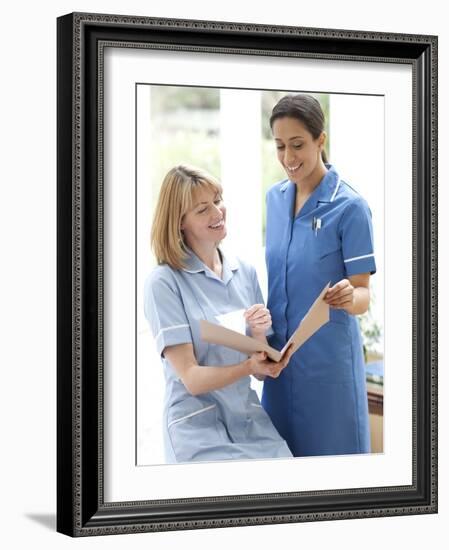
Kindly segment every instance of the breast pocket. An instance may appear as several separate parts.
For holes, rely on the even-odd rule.
[[[333,283],[334,283],[341,279],[344,273],[344,265],[342,253],[342,244],[335,232],[327,230],[323,228],[314,236],[315,242],[315,249],[316,267],[319,273],[324,276]]]

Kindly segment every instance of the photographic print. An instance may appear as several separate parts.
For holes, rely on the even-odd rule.
[[[80,13],[58,18],[58,531],[77,536],[437,512],[436,473],[436,112],[437,106],[436,37]],[[208,321],[214,335],[201,332]]]
[[[222,199],[226,209],[225,237],[219,241],[222,248],[232,250],[255,267],[258,284],[262,287],[263,303],[267,304],[266,241],[266,193],[272,186],[289,184],[288,175],[277,158],[276,144],[269,122],[273,108],[283,97],[296,96],[300,114],[304,108],[301,102],[313,97],[320,103],[315,107],[322,116],[327,167],[342,165],[341,181],[363,181],[358,187],[358,196],[366,199],[374,218],[370,228],[369,253],[373,253],[376,242],[376,265],[383,266],[384,148],[384,97],[364,95],[312,94],[302,91],[272,91],[184,87],[137,84],[136,125],[138,129],[136,183],[137,227],[137,332],[138,452],[137,465],[165,463],[163,427],[171,423],[163,417],[165,398],[172,399],[165,385],[164,368],[155,373],[160,354],[156,348],[157,338],[170,331],[170,326],[155,329],[155,339],[151,334],[151,311],[146,320],[143,304],[158,308],[158,297],[150,291],[151,277],[147,283],[151,296],[142,296],[145,280],[157,264],[150,246],[151,225],[164,175],[177,166],[186,166],[186,171],[198,168],[222,182]],[[370,307],[357,318],[362,334],[360,349],[365,380],[362,391],[365,410],[360,416],[346,410],[338,420],[336,415],[344,401],[353,403],[354,395],[340,396],[337,408],[325,413],[317,396],[313,396],[334,440],[326,442],[325,428],[317,426],[313,419],[321,415],[309,405],[311,432],[320,432],[320,446],[298,449],[296,456],[307,456],[364,452],[383,452],[383,274],[377,266],[377,274],[370,281]],[[232,394],[220,404],[195,399],[195,411],[180,412],[170,428],[185,421],[193,431],[183,437],[193,445],[191,457],[199,456],[200,442],[196,448],[194,423],[200,410],[210,414],[217,406],[225,409],[234,402]],[[224,437],[220,437],[218,460],[246,456],[239,445],[266,446],[266,453],[260,450],[254,454],[255,458],[276,458],[262,432],[251,442],[252,427],[248,426],[246,435],[242,434],[233,448],[230,439],[228,451],[222,448]],[[239,313],[243,323],[239,328],[244,334],[246,328],[240,301],[234,306],[226,298],[224,306],[214,302],[214,286],[208,286],[208,299],[216,323],[221,310]],[[253,375],[250,384],[258,396],[248,406],[260,409],[264,384]],[[356,431],[364,432],[363,437],[370,441],[345,443],[345,418],[349,419],[354,439]],[[242,147],[249,172],[245,177],[235,170],[235,159],[242,155]],[[208,433],[202,457],[213,457],[213,437]],[[339,394],[334,385],[344,383],[346,374],[340,381],[331,371],[330,390],[335,397]],[[345,319],[344,310],[332,309],[332,322]],[[312,303],[314,291],[311,287],[305,305],[295,304],[299,311]],[[248,358],[234,353],[227,358],[230,365]],[[311,277],[328,277],[328,272],[324,264]],[[314,372],[308,376],[317,376],[319,390],[327,375]],[[375,160],[367,170],[365,153],[367,149]],[[314,207],[308,215],[307,232],[313,221]],[[305,286],[298,266],[297,285]],[[183,400],[193,402],[188,391]],[[172,321],[174,327],[189,323]],[[228,180],[224,182],[221,173],[228,174]],[[332,260],[324,253],[326,265]],[[316,240],[315,230],[310,227],[310,232]],[[246,421],[252,416],[245,410]],[[364,228],[356,226],[356,234]],[[264,415],[263,422],[268,426],[268,420]],[[162,304],[171,300],[160,298]],[[295,147],[302,147],[301,139]]]

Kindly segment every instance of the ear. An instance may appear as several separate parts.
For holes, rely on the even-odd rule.
[[[326,144],[327,135],[325,131],[323,131],[320,135],[318,139],[319,140],[319,144],[320,150],[324,148],[325,142]]]

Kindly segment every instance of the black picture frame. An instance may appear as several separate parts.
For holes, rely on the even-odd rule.
[[[57,18],[58,53],[57,58],[57,157],[57,305],[58,323],[57,346],[57,437],[57,531],[72,536],[81,536],[339,519],[429,513],[437,513],[437,43],[437,36],[431,36],[189,20],[166,19],[117,15],[74,13]],[[103,341],[102,322],[103,300],[103,244],[102,125],[99,108],[102,100],[102,40],[124,46],[148,47],[149,43],[185,49],[224,50],[228,54],[243,52],[253,55],[299,55],[307,58],[409,64],[413,72],[413,208],[413,340],[410,344],[413,360],[413,483],[408,486],[220,497],[155,501],[105,503],[103,496]]]

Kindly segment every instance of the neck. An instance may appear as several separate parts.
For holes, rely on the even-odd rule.
[[[308,176],[302,180],[295,182],[297,190],[297,196],[303,197],[307,197],[311,195],[315,189],[319,184],[327,172],[327,168],[322,161],[316,165],[317,166],[313,172]]]
[[[221,276],[222,263],[220,255],[218,251],[218,243],[187,243],[187,245],[204,264],[218,275]]]

